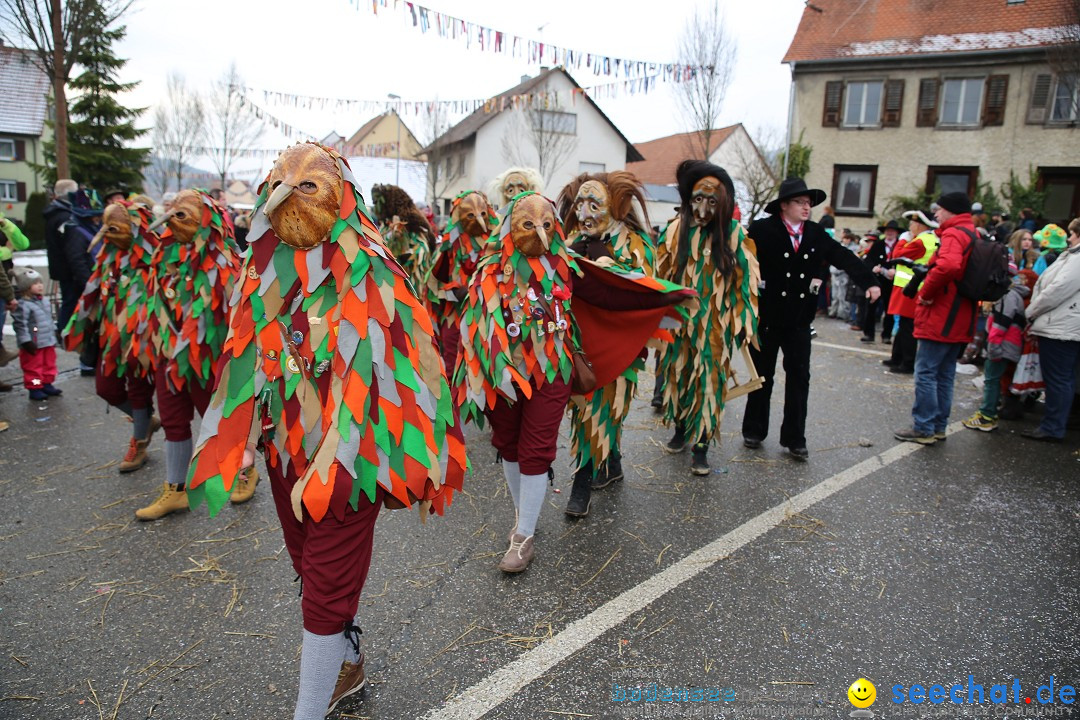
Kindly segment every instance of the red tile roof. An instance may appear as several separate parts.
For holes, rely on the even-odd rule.
[[[1067,15],[1074,0],[1028,0],[1011,4],[1004,0],[976,0],[972,3],[953,0],[809,0],[783,62],[794,62],[865,58],[1028,48],[1053,45],[1061,42],[1062,28],[1078,20]]]
[[[0,45],[0,132],[23,135],[38,136],[42,133],[48,105],[47,99],[50,91],[50,80],[31,60],[31,51]]]
[[[675,170],[680,161],[693,157],[700,157],[700,152],[704,142],[701,131],[671,135],[641,143],[636,143],[635,147],[645,159],[639,162],[627,162],[626,169],[636,175],[641,182],[662,185],[675,184]],[[740,126],[733,125],[724,128],[714,129],[710,137],[709,156]]]

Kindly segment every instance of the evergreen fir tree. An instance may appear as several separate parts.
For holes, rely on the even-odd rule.
[[[140,191],[142,187],[142,171],[149,159],[149,148],[132,147],[128,145],[148,131],[134,127],[134,122],[146,108],[127,108],[116,97],[137,86],[139,82],[121,83],[116,79],[127,61],[115,56],[112,46],[126,35],[126,26],[108,29],[102,9],[94,2],[89,10],[96,15],[94,23],[95,29],[84,44],[76,61],[83,72],[68,84],[75,99],[70,103],[68,133],[71,174],[74,179],[101,192],[119,187],[127,192]],[[55,181],[55,142],[44,143],[45,164],[43,168],[50,184]]]

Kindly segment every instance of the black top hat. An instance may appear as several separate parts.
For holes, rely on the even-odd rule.
[[[776,214],[780,209],[780,202],[796,197],[806,196],[810,198],[812,207],[818,205],[825,201],[826,193],[819,189],[808,189],[804,180],[800,178],[787,178],[780,185],[777,198],[766,205],[764,209],[767,214]]]
[[[892,229],[902,233],[903,230],[895,219],[891,219],[884,225],[878,226],[878,230],[883,233],[885,230]]]

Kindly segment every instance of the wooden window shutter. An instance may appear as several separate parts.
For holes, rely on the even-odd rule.
[[[1042,124],[1046,121],[1048,108],[1050,100],[1050,93],[1052,77],[1049,73],[1036,75],[1033,85],[1030,104],[1027,113],[1026,124]]]
[[[14,140],[15,152],[15,161],[25,161],[25,140]]]
[[[26,186],[26,182],[16,181],[16,198],[17,202],[25,202],[27,198]]]
[[[1006,105],[1009,75],[992,75],[987,78],[982,117],[982,125],[987,126],[1003,126]]]
[[[882,120],[881,127],[900,127],[905,82],[901,79],[895,79],[886,81],[884,91],[884,99]]]
[[[822,125],[824,127],[839,127],[841,112],[843,92],[843,81],[827,81],[825,88],[825,94]]]
[[[920,81],[916,127],[934,127],[937,123],[937,107],[940,81],[936,78],[924,78]]]

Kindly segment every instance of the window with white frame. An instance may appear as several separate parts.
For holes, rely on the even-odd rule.
[[[844,116],[843,126],[848,127],[877,127],[880,123],[883,81],[872,81],[850,82],[846,85]]]
[[[975,126],[979,124],[981,108],[984,78],[953,78],[944,80],[942,98],[940,124],[945,125],[964,126],[968,125]]]
[[[12,161],[16,159],[16,155],[15,140],[0,138],[0,161]]]
[[[17,189],[17,183],[13,180],[0,180],[0,201],[16,202],[18,200]]]
[[[585,173],[594,174],[606,172],[606,163],[579,162],[579,173]]]
[[[534,128],[539,130],[571,135],[576,135],[576,115],[572,113],[553,111],[536,111],[533,118]]]
[[[1066,122],[1078,120],[1080,105],[1080,88],[1077,81],[1077,74],[1063,74],[1058,77],[1053,102],[1051,117],[1051,122]]]

